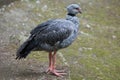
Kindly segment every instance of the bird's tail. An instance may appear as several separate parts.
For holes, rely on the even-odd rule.
[[[35,48],[35,45],[33,37],[29,37],[27,40],[27,41],[24,42],[17,51],[16,55],[16,59],[26,58],[29,53]]]

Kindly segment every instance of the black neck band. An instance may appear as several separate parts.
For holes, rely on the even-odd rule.
[[[66,15],[75,16],[75,14],[74,14],[69,13]]]

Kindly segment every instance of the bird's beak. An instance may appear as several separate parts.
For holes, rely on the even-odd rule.
[[[80,14],[82,14],[82,10],[80,9],[78,10]]]

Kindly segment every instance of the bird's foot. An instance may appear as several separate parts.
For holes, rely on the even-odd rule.
[[[67,74],[65,73],[61,70],[55,70],[51,71],[52,74],[59,77],[64,77],[62,76]]]
[[[53,70],[59,73],[64,73],[66,71],[64,70],[57,70],[55,69]]]
[[[52,71],[53,70],[50,66],[46,71],[46,73],[48,73]]]
[[[63,70],[58,70],[50,68],[49,67],[46,71],[46,73],[49,73],[59,77],[64,77],[62,76],[67,74],[63,72],[65,71]]]

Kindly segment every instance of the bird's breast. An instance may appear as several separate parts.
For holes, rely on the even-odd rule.
[[[78,30],[73,30],[73,31],[69,37],[61,42],[59,45],[62,49],[63,48],[67,47],[72,44],[72,43],[76,38],[78,34]]]

